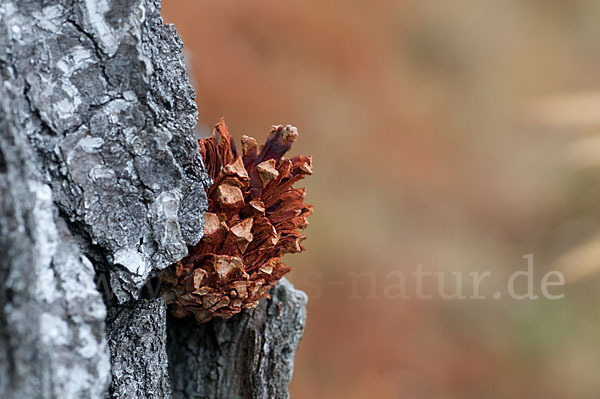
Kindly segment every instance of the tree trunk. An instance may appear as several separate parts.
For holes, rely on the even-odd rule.
[[[182,45],[173,26],[161,23],[159,1],[5,0],[0,5],[0,257],[0,397],[13,398],[164,398],[173,397],[241,398],[286,397],[295,353],[305,322],[305,296],[283,280],[272,292],[273,299],[228,321],[218,320],[199,326],[193,321],[169,319],[163,299],[154,299],[148,283],[165,268],[187,254],[187,246],[196,244],[203,235],[203,214],[207,207],[205,190],[210,183],[199,156],[193,134],[197,113],[181,51]],[[98,282],[104,297],[95,289]]]

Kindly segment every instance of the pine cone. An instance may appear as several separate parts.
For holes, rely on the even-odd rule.
[[[214,183],[208,191],[209,210],[205,215],[204,236],[196,246],[189,248],[189,255],[166,270],[162,277],[161,295],[165,297],[173,315],[180,318],[194,316],[198,322],[205,322],[215,317],[229,318],[243,309],[256,308],[260,299],[269,297],[269,291],[290,269],[280,261],[283,254],[299,252],[305,249],[300,242],[306,238],[299,231],[308,225],[307,218],[312,212],[313,206],[304,204],[305,188],[292,188],[295,182],[312,173],[312,160],[310,156],[297,156],[290,159],[282,159],[298,135],[297,128],[290,126],[273,126],[264,146],[258,153],[256,139],[242,135],[240,156],[222,118],[216,126],[212,137],[199,140],[200,149],[206,168]]]

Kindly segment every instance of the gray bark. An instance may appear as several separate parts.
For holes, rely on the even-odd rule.
[[[137,298],[140,289],[149,277],[184,256],[188,245],[196,244],[202,234],[202,215],[207,206],[205,188],[209,182],[202,166],[192,133],[197,113],[181,52],[182,44],[172,25],[162,25],[158,1],[68,1],[42,2],[35,0],[7,1],[0,6],[0,59],[5,67],[5,84],[26,101],[21,110],[24,125],[22,133],[28,137],[38,156],[37,165],[54,194],[54,200],[97,266],[108,271],[114,293],[120,303]]]
[[[167,368],[197,375],[197,383],[207,383],[204,370],[215,368],[230,381],[237,381],[243,397],[285,397],[304,316],[304,298],[284,282],[271,302],[227,322],[218,320],[196,329],[191,320],[179,321],[168,327],[170,338],[194,348],[207,348],[205,340],[214,339],[227,355],[214,356],[211,349],[188,354],[171,350],[167,360],[165,344],[166,310],[162,301],[139,299],[144,286],[162,270],[187,254],[187,247],[198,242],[203,234],[203,214],[207,207],[205,190],[210,183],[199,156],[193,133],[197,112],[181,52],[182,44],[173,26],[161,23],[159,0],[50,0],[5,0],[0,3],[0,347],[0,398],[81,398],[85,397],[170,398]],[[197,389],[198,395],[227,398],[232,388],[219,379],[219,385]],[[182,394],[180,377],[171,375],[175,396]],[[104,303],[93,278],[105,278]],[[213,330],[212,336],[189,332]],[[255,353],[254,364],[244,353]]]
[[[168,336],[169,369],[174,399],[195,398],[288,398],[288,386],[293,372],[293,360],[302,335],[306,319],[306,296],[303,292],[296,290],[284,277],[271,292],[272,299],[263,302],[255,309],[241,313],[228,320],[215,319],[208,323],[199,325],[176,319],[169,319]]]
[[[112,372],[113,378],[107,398],[170,398],[171,394],[167,369],[168,361],[166,350],[166,305],[163,298],[152,300],[141,300],[110,308],[107,320],[108,339],[112,360]]]
[[[16,97],[3,85],[0,92],[0,398],[56,398],[101,397],[108,384],[110,371],[109,356],[104,333],[105,307],[93,281],[94,271],[91,263],[80,251],[53,203],[50,187],[42,183],[38,174],[31,167],[34,157],[22,133],[22,122],[19,118],[22,97]]]

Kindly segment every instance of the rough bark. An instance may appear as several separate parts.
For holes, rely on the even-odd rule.
[[[154,300],[140,300],[109,309],[107,321],[108,338],[112,360],[112,372],[113,378],[107,398],[167,398],[171,396],[167,367],[168,362],[166,350],[166,307],[165,302],[163,298]]]
[[[93,281],[94,271],[91,263],[80,251],[53,203],[50,187],[42,183],[36,171],[29,166],[33,164],[33,155],[22,133],[22,125],[18,115],[21,99],[1,86],[0,94],[0,398],[58,398],[101,397],[109,381],[110,368],[108,352],[104,332],[105,307]]]
[[[161,23],[159,0],[5,0],[0,3],[0,369],[0,398],[78,398],[85,397],[170,398],[165,345],[166,310],[162,301],[139,299],[144,285],[166,267],[186,255],[188,246],[197,243],[203,235],[203,214],[207,206],[205,190],[210,183],[198,153],[193,133],[197,112],[181,52],[182,44],[173,26]],[[217,359],[235,367],[221,373],[240,373],[236,378],[259,381],[243,387],[257,387],[266,374],[259,370],[279,362],[290,370],[293,353],[257,363],[266,366],[250,369],[236,368],[238,352],[229,349],[230,340],[258,334],[257,324],[266,335],[254,350],[266,360],[271,348],[296,347],[301,331],[298,324],[290,337],[269,332],[287,328],[288,320],[264,304],[262,314],[257,310],[227,323],[215,322],[216,334],[242,334],[219,340],[231,355]],[[290,377],[286,371],[261,389],[242,394],[250,397],[281,396]],[[179,321],[168,330],[175,339],[193,329],[192,321]],[[290,293],[290,316],[302,320],[303,305]],[[94,276],[105,277],[104,302],[94,283]],[[207,388],[206,392],[223,398],[224,388]],[[192,346],[205,343],[190,340]]]
[[[169,369],[173,391],[173,399],[194,398],[288,398],[288,386],[292,376],[294,356],[302,335],[306,318],[306,294],[295,289],[284,277],[271,292],[272,300],[263,301],[257,308],[242,313],[228,320],[214,319],[208,323],[199,325],[191,323],[184,319],[170,319],[168,329],[168,350],[170,362]]]
[[[33,0],[6,1],[1,4],[0,61],[4,64],[4,82],[27,102],[20,110],[25,124],[22,133],[28,136],[38,155],[38,165],[55,196],[54,200],[94,259],[96,266],[108,270],[112,288],[120,303],[136,298],[148,277],[184,256],[188,245],[195,244],[202,235],[202,216],[206,206],[205,188],[208,180],[198,156],[192,132],[197,113],[181,52],[182,44],[172,25],[163,25],[159,13],[159,1],[68,1],[42,2]]]

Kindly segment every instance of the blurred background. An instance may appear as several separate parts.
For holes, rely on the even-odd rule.
[[[163,17],[178,28],[197,95],[200,134],[208,134],[222,115],[236,138],[245,133],[263,142],[272,124],[294,124],[301,132],[291,154],[313,155],[315,175],[305,180],[309,203],[316,204],[303,253],[283,258],[293,269],[287,278],[309,294],[308,320],[290,389],[292,398],[518,397],[599,397],[600,389],[600,227],[600,2],[593,0],[455,0],[451,1],[257,0],[249,2],[190,0],[164,1]],[[469,271],[493,272],[480,289],[486,300],[444,300],[435,294],[431,300],[382,298],[390,271],[399,271],[409,276],[419,263],[428,272],[446,272],[446,292],[457,291],[450,272],[463,272],[465,294],[473,294]],[[524,254],[534,254],[536,300],[516,300],[505,295],[508,275],[527,268]],[[545,272],[559,269],[566,278],[566,286],[550,290],[566,297],[552,301],[540,296],[540,282]],[[364,278],[353,297],[351,273],[364,271],[375,277],[375,296]],[[426,278],[424,292],[437,292],[432,278]],[[414,280],[406,278],[406,294],[415,293]],[[498,300],[492,295],[496,290],[505,294]]]

